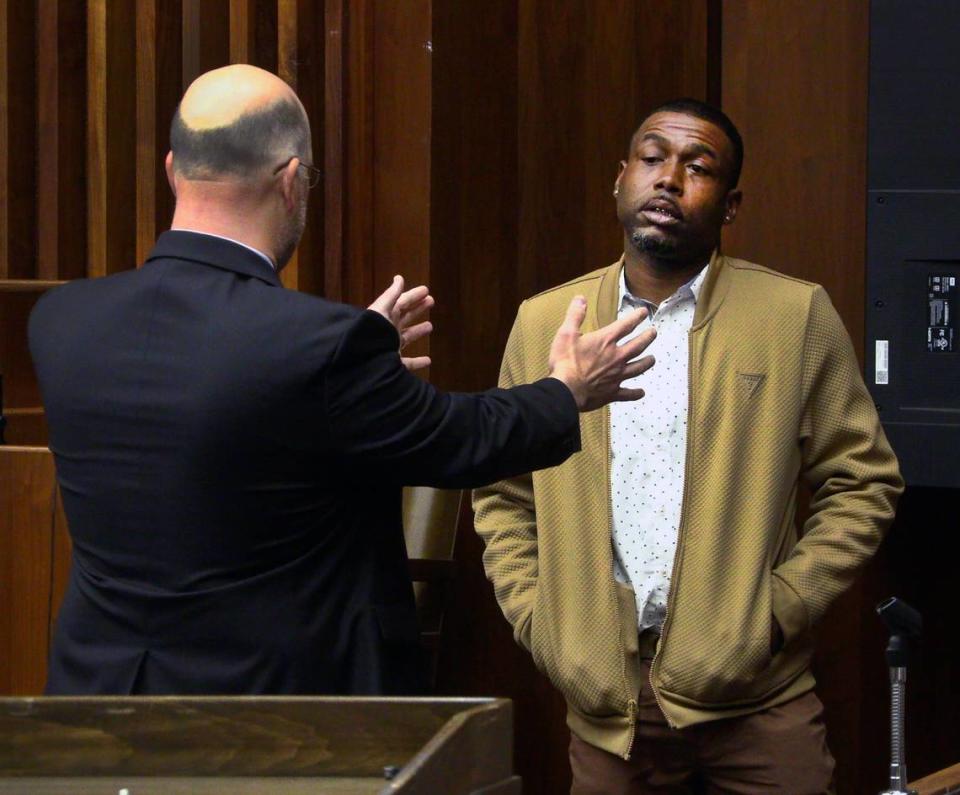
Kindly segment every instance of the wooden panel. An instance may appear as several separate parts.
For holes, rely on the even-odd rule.
[[[324,97],[323,119],[324,141],[323,148],[324,188],[324,250],[323,295],[332,300],[340,300],[344,293],[343,276],[343,261],[345,241],[345,228],[346,196],[344,162],[345,132],[345,117],[344,108],[346,73],[344,33],[346,25],[346,11],[343,0],[326,0],[324,8],[324,24],[327,41],[324,50]]]
[[[960,789],[960,763],[909,784],[908,789],[917,791],[918,795],[950,795]]]
[[[153,0],[139,2],[136,8],[136,123],[137,134],[136,151],[136,263],[143,263],[156,238],[156,200],[158,184],[158,171],[153,161],[157,156],[157,118],[156,97],[157,75],[157,3]]]
[[[228,64],[230,60],[230,7],[229,0],[182,0],[182,91],[186,89],[195,78],[206,71]]]
[[[386,288],[395,274],[405,275],[408,286],[428,282],[430,266],[430,232],[431,62],[432,56],[430,0],[408,0],[403,3],[377,3],[374,7],[375,97],[373,105],[373,143],[376,166],[373,170],[372,264],[373,294]],[[426,355],[425,345],[411,355]]]
[[[290,0],[229,0],[229,51],[230,63],[248,63],[278,74],[278,17],[296,20],[296,9],[294,0],[292,10]]]
[[[867,3],[856,0],[822,3],[725,0],[723,4],[722,81],[723,107],[738,126],[745,141],[745,161],[741,184],[745,199],[735,224],[725,230],[724,251],[824,285],[844,320],[858,351],[862,353],[866,191]],[[834,606],[821,624],[815,670],[826,711],[830,746],[837,760],[837,785],[840,792],[861,792],[872,769],[882,772],[885,746],[865,743],[865,727],[871,723],[883,724],[884,691],[868,692],[863,673],[882,662],[881,650],[864,643],[876,621],[869,578],[863,579]]]
[[[43,292],[62,283],[33,280],[17,281],[0,281],[0,372],[4,377],[4,408],[35,408],[40,406],[40,395],[29,354],[27,334],[29,313]]]
[[[340,267],[344,272],[342,301],[359,305],[367,304],[375,295],[373,249],[375,229],[373,219],[375,149],[374,144],[374,21],[373,0],[353,0],[345,5],[346,67],[348,75],[344,100],[344,178],[346,199],[344,233],[345,251]]]
[[[173,196],[166,178],[164,160],[169,148],[169,133],[170,123],[180,98],[182,59],[182,43],[181,28],[182,8],[180,0],[141,0],[136,7],[136,116],[137,132],[136,155],[136,263],[142,263],[152,248],[158,234],[169,227],[173,211]]]
[[[51,453],[43,448],[0,447],[0,693],[29,695],[41,693],[45,682],[49,639],[52,521],[54,513],[54,467]]]
[[[403,4],[331,0],[326,5],[326,91],[324,117],[325,225],[324,295],[358,305],[365,305],[387,286],[394,273],[403,273],[411,284],[425,280],[428,273],[430,185],[430,76],[431,72],[430,5],[426,0]]]
[[[36,8],[34,3],[15,0],[1,0],[0,5],[0,77],[0,176],[0,278],[31,278],[36,276],[36,209],[34,183],[37,151],[36,144]]]
[[[742,182],[744,202],[735,224],[727,229],[724,245],[729,252],[825,285],[860,351],[863,341],[863,302],[865,247],[866,136],[868,28],[867,3],[857,0],[811,3],[794,0],[770,4],[762,0],[725,0],[723,8],[723,106],[738,126],[747,146]]]
[[[296,90],[311,123],[312,141],[311,161],[323,170],[325,157],[324,134],[325,44],[327,37],[324,27],[325,17],[323,5],[309,0],[281,0],[278,4],[278,73]],[[319,186],[311,192],[308,206],[306,228],[296,254],[296,288],[304,292],[319,293],[323,291],[325,262],[324,241],[324,187]],[[293,276],[286,276],[286,269],[281,277],[293,282]]]
[[[85,73],[86,12],[83,4],[67,0],[50,0],[37,3],[38,23],[37,71],[38,107],[38,155],[36,172],[38,277],[42,279],[65,279],[81,277],[86,274],[86,194],[84,188],[84,158],[78,154],[84,151],[86,133],[84,107],[86,90]]]
[[[434,780],[438,767],[463,778],[465,783],[487,783],[509,773],[510,704],[499,700],[275,697],[140,697],[0,699],[0,735],[18,737],[18,743],[0,745],[0,777],[45,776],[327,776],[382,776],[385,765],[408,766],[396,781],[398,791],[420,793],[441,791],[426,789],[420,782]],[[442,791],[464,792],[467,786],[454,785]],[[62,753],[67,744],[72,753]]]
[[[297,51],[299,40],[298,32],[299,22],[298,13],[299,9],[297,3],[293,0],[281,1],[278,13],[278,39],[277,43],[279,54],[279,76],[283,79],[296,91],[299,76],[296,66]],[[288,288],[297,289],[299,282],[299,244],[281,274],[282,283]]]
[[[321,777],[269,777],[253,776],[247,777],[135,776],[113,777],[108,776],[74,777],[29,777],[6,780],[0,779],[0,795],[98,795],[129,792],[139,795],[238,795],[314,795],[321,792],[325,795],[379,795],[383,793],[384,781],[382,775],[366,777],[341,776]]]
[[[88,273],[94,277],[134,267],[136,263],[135,215],[132,210],[136,205],[135,171],[136,153],[135,135],[131,135],[131,120],[136,119],[135,84],[135,48],[130,45],[135,30],[134,3],[130,0],[89,0],[87,11],[87,175]]]
[[[8,8],[9,0],[0,0],[0,279],[9,278],[8,261],[9,219],[9,187],[8,183],[9,175],[8,122],[9,118],[8,53]]]

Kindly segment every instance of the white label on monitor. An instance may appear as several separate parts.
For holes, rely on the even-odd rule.
[[[875,384],[880,385],[887,385],[889,382],[889,340],[876,340],[875,347]]]

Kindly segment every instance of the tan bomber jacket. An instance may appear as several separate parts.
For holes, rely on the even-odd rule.
[[[557,467],[491,485],[474,492],[476,527],[486,545],[484,567],[516,638],[567,699],[569,728],[585,741],[623,757],[630,755],[639,690],[651,686],[668,721],[678,727],[756,711],[791,699],[813,688],[811,628],[879,545],[903,486],[895,457],[885,437],[843,324],[823,288],[751,263],[714,254],[690,330],[688,432],[683,503],[666,620],[648,682],[640,682],[635,598],[631,589],[616,583],[612,572],[609,413],[606,408],[581,416],[582,451]],[[549,345],[572,297],[582,293],[589,303],[584,332],[616,319],[621,261],[528,299],[521,305],[504,354],[500,386],[533,382],[547,374]],[[794,524],[799,477],[811,487],[811,513],[799,537]],[[771,614],[783,630],[786,645],[774,656],[770,649]]]

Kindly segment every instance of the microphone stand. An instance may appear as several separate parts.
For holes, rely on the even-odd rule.
[[[922,619],[918,612],[897,598],[890,598],[878,605],[877,611],[891,632],[885,654],[889,670],[891,689],[891,734],[890,787],[880,795],[916,795],[916,790],[907,790],[907,772],[905,758],[905,699],[907,672],[911,648],[911,640],[920,637]]]

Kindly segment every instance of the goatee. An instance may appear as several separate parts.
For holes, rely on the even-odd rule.
[[[631,232],[630,239],[635,248],[639,251],[648,254],[657,259],[670,260],[677,258],[678,246],[676,241],[645,233],[642,229],[636,229]]]

